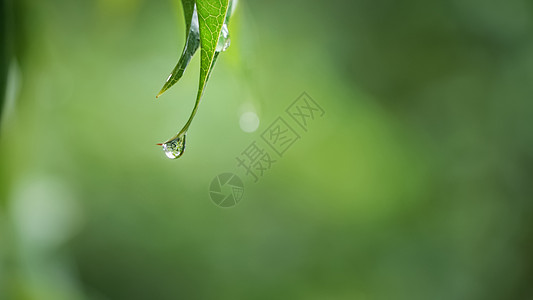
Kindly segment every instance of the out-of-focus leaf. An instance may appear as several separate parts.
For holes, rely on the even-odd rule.
[[[164,85],[156,97],[158,97],[178,81],[182,76],[192,57],[196,52],[200,44],[200,37],[197,13],[196,9],[195,0],[182,0],[182,4],[186,25],[186,42],[180,58],[177,64],[167,79]]]
[[[9,61],[9,48],[10,40],[8,34],[8,28],[7,23],[9,18],[7,10],[7,5],[6,1],[0,0],[0,41],[3,41],[0,45],[0,119],[3,114],[3,105],[4,101],[7,78]]]

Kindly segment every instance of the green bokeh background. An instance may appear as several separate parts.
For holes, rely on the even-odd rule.
[[[0,299],[60,300],[87,299],[533,299],[533,208],[533,83],[533,3],[526,0],[489,1],[463,0],[248,1],[241,0],[230,27],[232,46],[219,58],[188,136],[186,153],[178,161],[170,161],[155,144],[173,135],[184,124],[192,108],[198,82],[199,56],[195,56],[181,81],[156,101],[155,96],[177,60],[184,41],[182,14],[178,4],[169,0],[45,0],[2,0],[2,77],[8,75],[0,132]],[[313,121],[301,138],[256,182],[237,166],[235,158],[269,126],[304,90],[323,107],[326,115]],[[245,195],[237,206],[223,210],[212,203],[207,192],[211,179],[221,172],[235,172],[245,181]],[[252,108],[262,121],[256,133],[245,133],[239,127],[239,115]]]

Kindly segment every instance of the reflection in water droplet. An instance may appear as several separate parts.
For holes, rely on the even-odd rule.
[[[222,52],[226,50],[230,45],[230,40],[228,28],[226,24],[223,24],[219,38],[217,46],[215,51],[218,52]]]
[[[186,134],[184,133],[175,138],[163,144],[162,145],[164,151],[166,156],[171,159],[175,159],[180,157],[183,153],[185,149],[185,142]]]

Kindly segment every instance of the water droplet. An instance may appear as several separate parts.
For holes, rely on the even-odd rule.
[[[186,135],[187,134],[183,133],[182,134],[171,140],[162,144],[162,146],[166,156],[171,159],[175,159],[180,157],[183,153],[185,149],[185,141]]]
[[[215,51],[218,52],[222,52],[226,50],[230,45],[230,40],[228,28],[226,24],[223,24],[219,38],[217,46]]]

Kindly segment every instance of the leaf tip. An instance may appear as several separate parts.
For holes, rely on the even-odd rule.
[[[156,96],[156,99],[160,97],[160,96],[167,90],[163,87]]]

